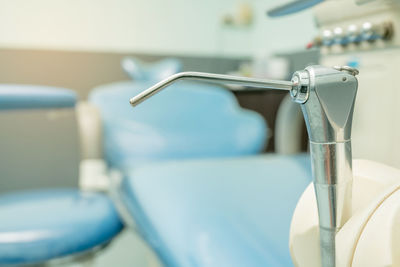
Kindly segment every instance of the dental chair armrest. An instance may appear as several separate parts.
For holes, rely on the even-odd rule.
[[[40,86],[8,84],[2,84],[0,87],[0,110],[8,110],[31,109],[44,109],[67,108],[72,108],[75,106],[77,98],[75,92],[67,89],[50,87]]]
[[[75,110],[76,95],[72,90],[36,85],[0,84],[0,123],[1,127],[0,136],[1,158],[0,162],[1,180],[0,193],[18,190],[63,187],[78,187],[80,153]]]
[[[100,112],[97,107],[90,103],[81,101],[76,107],[77,119],[78,123],[79,135],[81,147],[81,157],[83,160],[90,159],[103,159],[102,134],[102,123],[101,119]]]

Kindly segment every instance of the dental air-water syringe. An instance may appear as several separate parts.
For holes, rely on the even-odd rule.
[[[358,70],[348,67],[339,67],[329,68],[317,65],[308,67],[301,71],[295,72],[291,81],[280,81],[195,72],[186,72],[175,74],[144,91],[130,100],[131,105],[135,106],[152,96],[173,83],[180,80],[193,80],[224,84],[231,84],[257,88],[261,90],[288,90],[293,100],[301,105],[309,137],[315,193],[318,207],[322,267],[336,267],[335,236],[338,231],[348,219],[351,213],[352,191],[352,164],[351,141],[351,130],[353,113],[358,84],[356,77]]]

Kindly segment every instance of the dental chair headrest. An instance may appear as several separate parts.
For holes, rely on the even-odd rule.
[[[129,77],[135,81],[152,81],[157,82],[162,80],[172,75],[182,71],[183,66],[181,62],[177,59],[171,58],[167,58],[156,62],[150,63],[145,63],[135,58],[131,57],[126,57],[121,60],[121,67]]]
[[[76,93],[67,89],[44,86],[28,85],[6,84],[0,84],[0,110],[32,109],[43,109],[66,108],[74,108],[77,100]]]

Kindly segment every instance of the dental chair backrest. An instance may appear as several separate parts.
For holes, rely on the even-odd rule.
[[[61,187],[78,187],[79,165],[80,160],[78,134],[75,112],[76,94],[68,90],[41,86],[2,84],[0,90],[0,193],[17,190],[40,188]]]
[[[144,162],[172,159],[215,157],[228,157],[255,154],[263,150],[267,140],[268,132],[266,124],[260,114],[240,108],[233,94],[218,86],[201,84],[185,83],[176,84],[172,89],[162,93],[136,109],[132,109],[126,99],[141,92],[155,83],[149,80],[148,82],[121,82],[102,86],[94,89],[89,97],[89,101],[100,109],[102,114],[104,134],[104,151],[106,159],[111,166],[117,167],[138,165]]]

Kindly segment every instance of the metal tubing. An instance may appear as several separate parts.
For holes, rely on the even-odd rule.
[[[142,102],[148,98],[154,95],[173,83],[179,80],[191,80],[208,82],[220,84],[242,85],[243,86],[258,88],[261,90],[269,89],[267,90],[284,90],[288,91],[292,89],[293,83],[289,81],[281,81],[261,79],[227,75],[197,72],[183,72],[173,75],[166,79],[158,83],[134,97],[130,99],[130,105],[135,106]]]
[[[316,195],[319,217],[320,236],[322,265],[324,267],[336,267],[336,246],[335,238],[336,234],[349,218],[351,214],[352,190],[352,166],[351,141],[346,142],[325,144],[323,143],[316,143],[310,142],[310,149],[312,161],[312,167],[314,179],[314,186]]]

